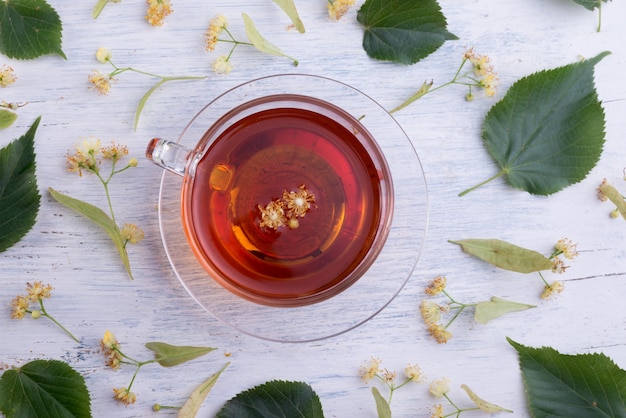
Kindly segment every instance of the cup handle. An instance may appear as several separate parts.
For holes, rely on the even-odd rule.
[[[189,149],[177,143],[159,138],[153,138],[149,143],[146,149],[146,157],[155,164],[167,170],[179,175],[184,176],[186,171],[187,164],[193,152]]]

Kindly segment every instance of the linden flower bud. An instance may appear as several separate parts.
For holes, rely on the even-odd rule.
[[[33,310],[31,313],[31,318],[34,319],[39,319],[42,315],[40,311],[38,310]]]
[[[610,217],[613,219],[615,219],[619,217],[620,215],[619,211],[617,208],[610,212]]]
[[[129,167],[135,167],[138,165],[138,161],[137,158],[131,158],[128,163]]]
[[[119,345],[119,344],[115,336],[111,331],[107,330],[104,335],[101,341],[101,345],[105,348],[111,349]]]
[[[108,48],[101,47],[97,50],[96,55],[96,59],[101,63],[105,63],[110,60],[111,56],[111,52]]]
[[[447,378],[441,378],[430,383],[429,391],[435,398],[440,398],[444,395],[450,391],[450,385],[451,381]]]

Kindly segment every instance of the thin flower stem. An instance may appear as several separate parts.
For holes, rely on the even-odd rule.
[[[550,286],[546,280],[541,272],[542,271],[538,271],[538,273],[541,279],[544,283],[546,287],[549,287]]]
[[[58,326],[76,342],[78,343],[80,342],[77,337],[76,337],[53,317],[49,314],[47,312],[44,306],[42,298],[38,299],[42,313],[42,316],[44,316],[48,318],[54,323]]]
[[[598,0],[598,17],[597,32],[600,32],[601,30],[602,18],[602,0]]]

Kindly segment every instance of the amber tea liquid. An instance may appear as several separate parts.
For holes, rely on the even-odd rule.
[[[382,216],[381,173],[367,151],[351,130],[330,118],[314,111],[295,108],[277,108],[261,111],[245,117],[227,129],[215,140],[199,163],[194,174],[183,188],[183,222],[193,250],[204,265],[211,275],[229,290],[252,301],[277,306],[295,306],[313,303],[331,296],[351,285],[358,277],[346,279],[363,261],[377,235]],[[263,214],[266,207],[280,209],[269,214],[279,216],[281,207],[284,215],[290,213],[287,200],[297,207],[305,200],[289,199],[289,196],[301,196],[305,190],[310,200],[303,216],[282,217],[282,222],[263,224]]]

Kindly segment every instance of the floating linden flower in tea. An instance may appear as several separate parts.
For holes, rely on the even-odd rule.
[[[261,215],[260,227],[264,227],[276,230],[282,226],[287,226],[291,229],[295,229],[299,227],[299,220],[296,218],[303,218],[309,211],[315,202],[315,196],[307,189],[305,185],[300,185],[296,191],[290,191],[284,190],[281,199],[274,199],[265,206],[257,205]]]

